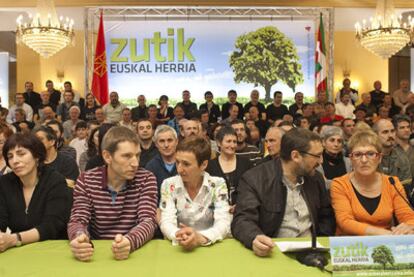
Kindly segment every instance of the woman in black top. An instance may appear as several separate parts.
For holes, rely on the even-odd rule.
[[[212,176],[223,177],[226,182],[229,194],[229,201],[231,206],[231,212],[233,212],[237,196],[236,190],[240,179],[243,173],[254,166],[252,164],[248,159],[242,157],[236,156],[237,139],[237,135],[234,129],[228,125],[219,130],[216,136],[216,141],[220,151],[220,155],[216,158],[210,161],[209,162],[206,171]]]
[[[331,182],[334,178],[342,176],[351,171],[351,164],[349,158],[345,157],[343,153],[344,148],[343,139],[344,135],[342,130],[340,127],[332,126],[326,126],[321,132],[320,134],[324,148],[323,155],[323,161],[321,165],[318,169],[324,176],[327,187],[329,190]]]
[[[43,166],[46,155],[46,151],[44,146],[41,141],[32,134],[13,134],[6,142],[3,148],[3,154],[6,160],[7,165],[11,168],[13,172],[6,174],[0,178],[0,238],[0,251],[3,252],[9,248],[22,245],[49,239],[56,239],[63,238],[66,231],[66,226],[69,219],[71,206],[71,194],[64,177],[54,170]],[[11,230],[12,234],[6,233],[7,227]]]
[[[13,133],[13,131],[6,125],[2,123],[0,123],[0,176],[1,176],[9,172],[10,172],[10,168],[7,165],[5,159],[2,154],[2,149],[8,137],[10,137]]]
[[[101,152],[101,145],[104,135],[108,132],[110,128],[111,128],[117,125],[110,123],[103,123],[98,129],[97,134],[98,132],[98,142],[97,146],[98,150],[94,156],[89,157],[84,170],[86,171],[94,168],[97,167],[105,165]]]
[[[160,96],[158,104],[159,104],[158,112],[157,117],[161,122],[166,124],[168,121],[174,118],[174,112],[173,114],[174,109],[173,108],[169,106],[168,101],[169,100],[168,96],[164,95],[163,95],[161,96]]]

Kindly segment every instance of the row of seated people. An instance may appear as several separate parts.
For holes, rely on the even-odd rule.
[[[414,152],[409,140],[411,133],[411,122],[409,117],[401,115],[396,115],[392,125],[387,118],[382,118],[376,121],[374,129],[380,136],[383,143],[383,158],[380,166],[386,174],[398,176],[403,183],[409,183],[412,178],[414,167]],[[76,157],[77,166],[81,171],[103,164],[103,159],[94,157],[99,151],[99,131],[95,129],[99,126],[100,122],[92,120],[87,123],[80,121],[76,122],[74,133],[64,125],[53,119],[43,123],[54,129],[57,135],[57,139],[53,139],[48,135],[50,142],[47,146],[48,158],[45,162],[49,164],[53,162],[57,152],[71,152],[71,156]],[[314,131],[319,133],[323,138],[325,148],[329,146],[330,150],[324,152],[325,158],[321,168],[327,173],[324,174],[328,181],[344,173],[349,170],[349,164],[347,160],[346,141],[350,138],[355,122],[370,122],[365,117],[360,120],[348,118],[338,121],[333,121],[332,125],[341,126],[342,132],[337,128],[331,128],[326,132],[322,132],[329,123],[314,125],[305,124],[304,118],[300,118],[294,125],[304,128],[310,128]],[[262,135],[257,125],[250,120],[243,121],[236,119],[228,123],[237,131],[237,140],[236,155],[247,157],[254,165],[270,151],[268,146],[273,144],[268,142],[274,140],[277,132],[273,130]],[[126,125],[122,120],[119,125],[128,127],[136,132],[141,141],[142,155],[140,166],[145,166],[148,161],[153,158],[158,151],[152,138],[154,126],[149,118],[141,119],[135,124]],[[213,158],[218,151],[217,142],[213,139],[217,132],[226,122],[209,127],[202,123],[202,118],[189,120],[182,118],[174,128],[181,137],[201,133],[205,136],[210,135],[213,154]],[[74,163],[64,162],[58,163],[62,159],[57,159],[57,163],[63,165],[56,167],[70,180],[75,181],[77,177],[76,166],[66,166]],[[286,131],[292,128],[292,121],[278,119],[273,124]],[[63,142],[69,137],[66,133],[70,133],[74,137],[67,148]],[[1,173],[6,169],[3,159],[0,165]],[[75,106],[70,109],[79,112]],[[333,144],[328,142],[337,140],[337,143]],[[345,151],[344,159],[340,154]],[[41,136],[45,134],[35,131]],[[90,159],[92,164],[87,166]]]
[[[68,235],[73,256],[82,261],[89,261],[94,253],[92,239],[113,239],[112,250],[115,259],[125,259],[159,232],[166,238],[188,250],[201,246],[210,245],[232,235],[259,256],[270,255],[274,244],[271,238],[279,237],[283,238],[309,236],[311,227],[315,227],[319,236],[345,235],[401,235],[414,233],[414,214],[403,186],[397,177],[387,175],[378,170],[383,154],[383,145],[377,133],[362,128],[356,131],[346,143],[352,170],[340,177],[335,178],[328,187],[323,175],[318,171],[324,160],[324,144],[319,135],[303,128],[292,128],[285,133],[279,132],[280,145],[278,155],[251,168],[247,166],[237,177],[233,172],[241,169],[238,157],[234,164],[234,153],[237,146],[237,132],[231,126],[223,126],[216,134],[220,155],[211,161],[211,144],[207,139],[198,135],[189,136],[179,140],[174,128],[161,124],[155,131],[154,139],[160,153],[146,165],[147,169],[139,166],[141,147],[137,134],[128,128],[120,126],[111,127],[104,133],[99,149],[104,164],[81,173],[73,189],[69,188],[64,176],[44,163],[46,156],[46,148],[39,135],[15,133],[3,141],[2,155],[11,171],[0,178],[0,250],[4,251],[10,248],[49,239],[61,239]],[[227,167],[227,174],[219,170]],[[271,127],[278,131],[280,127]]]
[[[87,121],[95,120],[105,114],[109,121],[120,121],[122,111],[126,106],[119,102],[117,92],[112,92],[110,96],[111,102],[101,107],[96,103],[92,94],[87,94],[85,99],[73,90],[71,82],[66,81],[62,92],[54,88],[53,82],[49,80],[45,84],[46,90],[39,93],[35,92],[33,82],[27,81],[25,85],[25,92],[16,95],[16,105],[12,107],[12,112],[16,107],[25,109],[27,121],[36,120],[43,117],[42,109],[47,106],[55,112],[62,123],[69,118],[68,109],[76,104],[81,110],[80,118]],[[304,100],[303,92],[296,92],[294,99],[294,103],[288,107],[282,104],[282,92],[275,92],[271,103],[266,107],[260,100],[259,91],[255,89],[250,92],[250,101],[244,105],[238,102],[236,90],[228,90],[228,101],[220,107],[213,102],[214,97],[212,92],[208,91],[204,94],[206,102],[198,106],[200,110],[207,111],[209,125],[228,118],[231,114],[230,107],[237,106],[237,119],[249,118],[250,107],[255,107],[260,119],[273,123],[276,117],[282,118],[286,113],[294,117],[298,115],[310,117],[310,112]],[[387,93],[382,90],[382,83],[378,80],[374,82],[372,91],[359,95],[358,91],[351,87],[351,81],[348,77],[343,82],[343,86],[336,95],[336,105],[337,114],[346,118],[354,118],[352,113],[355,108],[360,108],[366,112],[369,118],[378,113],[381,107],[383,112],[388,109],[390,117],[411,105],[414,104],[414,96],[410,89],[408,80],[401,80],[399,89],[391,93]],[[147,106],[145,95],[141,94],[137,98],[137,106],[131,109],[131,116],[133,121],[137,121],[142,118],[148,117],[156,119],[157,123],[164,123],[174,118],[174,109],[168,105],[168,96],[162,95],[158,102],[159,108],[154,105]],[[191,101],[191,93],[185,89],[182,93],[182,101],[178,103],[182,109],[185,117],[189,118],[191,114],[197,110],[197,104]],[[315,107],[309,107],[319,110],[328,102],[326,93],[318,93]],[[13,111],[8,117],[9,123],[13,122]],[[355,107],[358,101],[362,102]],[[98,115],[94,114],[99,109]]]

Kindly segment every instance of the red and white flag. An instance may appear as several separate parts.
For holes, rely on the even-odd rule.
[[[329,97],[327,87],[327,74],[326,55],[325,38],[324,27],[323,23],[322,14],[320,16],[320,22],[318,31],[318,35],[316,48],[315,59],[316,59],[315,66],[316,66],[315,70],[316,88],[317,94],[324,92],[329,100]]]
[[[108,78],[106,58],[105,40],[104,35],[103,14],[101,10],[99,27],[95,54],[93,75],[92,86],[92,92],[98,102],[102,105],[106,104],[108,101]]]

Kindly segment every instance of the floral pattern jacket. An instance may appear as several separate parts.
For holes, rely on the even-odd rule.
[[[191,199],[179,175],[164,180],[161,186],[161,194],[160,207],[161,213],[160,228],[165,237],[175,243],[176,237],[175,235],[179,228],[180,223],[193,228],[208,239],[212,243],[221,240],[230,235],[230,227],[232,216],[229,212],[228,196],[227,187],[224,179],[219,177],[214,177],[205,172],[203,178],[203,182],[195,198]]]

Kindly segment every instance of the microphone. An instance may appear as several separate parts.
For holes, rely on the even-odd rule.
[[[395,181],[393,177],[391,176],[389,176],[388,179],[390,183],[394,188],[399,195],[407,204],[412,210],[414,210],[411,204],[400,192],[396,187],[395,185]]]
[[[324,254],[317,247],[317,242],[316,223],[314,218],[307,198],[302,185],[301,190],[302,194],[308,209],[311,222],[311,248],[307,250],[297,253],[296,258],[300,263],[309,266],[316,267],[322,270],[326,270],[325,267],[328,263],[328,261]]]
[[[309,251],[300,253],[299,252],[296,256],[297,259],[300,263],[305,265],[319,268],[321,270],[325,270],[325,266],[329,263],[323,253],[312,252],[312,250]]]

